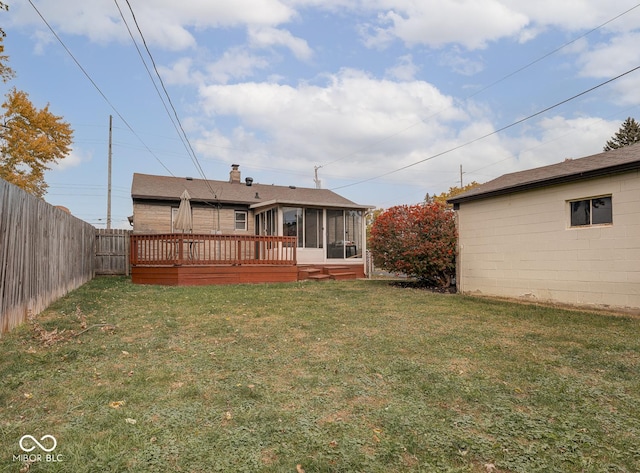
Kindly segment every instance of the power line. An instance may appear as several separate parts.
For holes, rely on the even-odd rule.
[[[640,4],[636,5],[619,14],[594,28],[552,50],[540,57],[517,69],[497,80],[489,84],[464,98],[466,100],[474,97],[517,74],[525,70],[578,41],[610,23],[638,8]],[[345,159],[365,150],[391,139],[423,123],[424,119],[396,132],[358,149],[337,159],[316,167],[318,169],[325,167]],[[446,107],[428,116],[425,120],[436,116],[450,107]]]
[[[164,101],[160,95],[152,76],[143,58],[123,15],[118,4],[117,0],[114,1],[127,28],[149,75],[173,124],[195,166],[197,171],[204,180],[212,195],[217,199],[217,195],[206,176],[203,169],[191,144],[182,124],[176,109],[159,72],[155,61],[140,27],[129,0],[125,0],[146,51],[151,61],[154,70],[166,97],[169,105],[174,114],[175,122],[171,116]]]
[[[173,123],[172,117],[171,117],[167,106],[148,67],[146,62],[138,45],[128,24],[118,3],[117,0],[113,0],[116,6],[126,28],[131,38],[134,45],[152,83],[163,105],[165,110],[169,116]],[[176,126],[174,121],[174,127]]]
[[[97,84],[91,77],[84,67],[80,63],[41,13],[35,5],[32,0],[28,0],[30,4],[57,40],[62,46],[90,82],[106,102],[127,127],[142,144],[145,148],[161,165],[169,174],[175,177],[171,171],[167,167],[153,152],[140,137],[133,128],[127,121],[103,92]]]
[[[512,159],[517,155],[511,154],[504,158],[489,164],[482,166],[471,171],[465,172],[468,174],[478,174],[478,172],[508,160]],[[546,145],[550,143],[561,139],[575,132],[577,130],[571,130],[564,134],[556,137],[551,140],[546,141],[539,144],[535,146],[524,149],[523,152],[530,151],[541,147]],[[636,108],[635,106],[626,109],[627,111]],[[605,118],[599,118],[598,121],[602,122]],[[614,115],[610,115],[609,118],[612,116]]]
[[[444,151],[415,162],[380,175],[345,185],[333,188],[332,190],[340,189],[360,184],[384,177],[409,168],[421,163],[428,161],[460,149],[474,143],[499,133],[515,126],[535,117],[584,95],[640,69],[640,65],[633,68],[619,75],[590,88],[575,95],[537,112],[491,132]]]

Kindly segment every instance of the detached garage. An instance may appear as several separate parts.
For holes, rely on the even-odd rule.
[[[569,159],[557,164],[505,175],[449,200],[457,213],[459,243],[457,284],[459,292],[597,307],[607,307],[619,309],[640,309],[640,145],[634,145],[578,159]]]

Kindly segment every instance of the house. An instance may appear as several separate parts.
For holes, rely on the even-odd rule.
[[[300,278],[314,278],[365,277],[365,212],[372,207],[357,204],[329,190],[260,184],[248,177],[242,181],[239,165],[233,165],[227,181],[221,181],[139,174],[134,174],[131,193],[133,201],[132,272],[134,282],[152,282],[162,272],[175,274],[166,284],[199,284],[296,280]],[[190,199],[192,229],[186,232],[178,229],[176,223],[181,196],[186,190]],[[233,275],[222,278],[222,271]]]
[[[505,175],[448,200],[457,212],[459,239],[457,286],[459,292],[586,306],[640,310],[640,144],[577,159],[569,159],[557,164]]]

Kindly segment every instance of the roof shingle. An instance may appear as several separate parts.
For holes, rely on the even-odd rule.
[[[137,200],[168,200],[179,201],[183,191],[188,190],[192,202],[216,202],[230,204],[240,204],[257,207],[274,203],[282,204],[367,209],[372,207],[357,204],[327,189],[305,188],[258,184],[253,183],[250,187],[244,183],[186,178],[153,175],[134,173],[131,191],[132,199]]]
[[[506,174],[452,198],[447,202],[455,204],[533,189],[617,173],[640,169],[640,143],[578,159],[568,159],[560,163],[528,170]]]

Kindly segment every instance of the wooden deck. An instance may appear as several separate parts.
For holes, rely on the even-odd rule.
[[[300,280],[353,279],[365,277],[363,264],[338,264],[296,265],[296,242],[295,237],[236,235],[131,234],[131,271],[132,281],[137,284],[153,284],[178,286],[278,282],[292,282]]]

